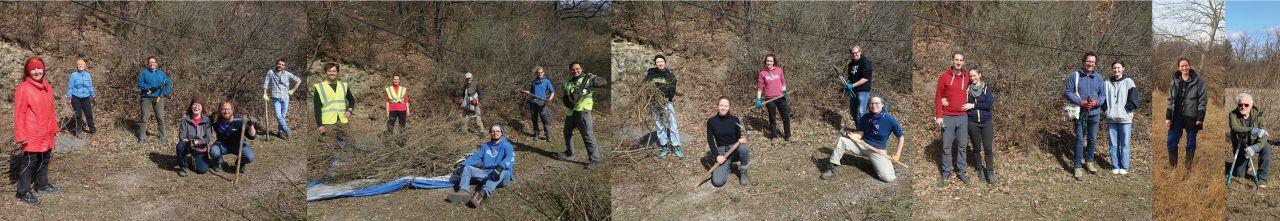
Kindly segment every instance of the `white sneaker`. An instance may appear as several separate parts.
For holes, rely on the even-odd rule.
[[[1127,175],[1128,173],[1127,169],[1120,169],[1119,172],[1120,175]]]
[[[1110,171],[1112,172],[1110,173],[1114,174],[1118,174],[1120,173],[1120,169],[1114,169]]]

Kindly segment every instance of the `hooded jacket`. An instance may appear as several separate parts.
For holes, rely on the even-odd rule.
[[[653,82],[657,88],[668,102],[672,102],[676,92],[677,78],[669,68],[660,70],[657,67],[648,69],[644,81],[649,82]]]
[[[1175,71],[1172,77],[1171,84],[1170,94],[1168,98],[1168,106],[1165,113],[1165,119],[1170,120],[1203,121],[1207,103],[1207,94],[1205,84],[1195,70],[1189,70],[1189,77],[1187,81],[1182,80],[1179,72]],[[1187,122],[1188,128],[1193,129],[1198,129],[1201,127]]]
[[[1229,138],[1233,144],[1235,144],[1243,141],[1245,145],[1254,145],[1266,141],[1251,133],[1254,128],[1265,129],[1266,125],[1263,120],[1264,116],[1263,112],[1255,106],[1251,108],[1249,119],[1245,119],[1238,109],[1232,110],[1228,115],[1228,120],[1231,132],[1231,136]]]
[[[202,116],[200,122],[196,123],[194,119],[188,114],[184,114],[180,125],[179,134],[179,139],[198,140],[200,145],[203,146],[211,144],[213,131],[211,124],[212,119],[207,116]]]
[[[46,79],[36,81],[28,77],[24,81],[19,83],[15,89],[13,114],[14,114],[14,142],[27,142],[21,149],[26,152],[46,152],[53,149],[56,144],[55,137],[60,129],[57,120],[54,105],[52,88]]]
[[[1129,76],[1125,75],[1118,79],[1113,76],[1109,78],[1105,83],[1107,100],[1101,104],[1107,120],[1111,123],[1132,123],[1134,112],[1139,106],[1140,95],[1133,80]]]
[[[460,165],[475,165],[482,169],[501,169],[509,172],[513,167],[515,162],[515,156],[512,145],[505,136],[496,141],[488,141],[483,144],[472,154],[463,161]]]
[[[991,121],[992,117],[990,112],[993,108],[995,101],[991,86],[983,81],[982,85],[971,85],[969,86],[967,103],[971,103],[975,106],[968,111],[968,118],[970,122],[977,122],[979,123]]]
[[[961,68],[957,70],[952,67],[948,67],[948,69],[939,75],[936,88],[934,101],[935,107],[935,118],[941,118],[944,116],[959,116],[967,113],[963,109],[963,105],[966,100],[969,82],[969,78],[965,74],[969,70]],[[943,98],[947,98],[949,106],[944,107],[941,102]]]

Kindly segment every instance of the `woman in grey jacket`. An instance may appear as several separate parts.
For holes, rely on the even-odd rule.
[[[197,173],[202,174],[208,171],[211,160],[207,158],[209,145],[212,141],[212,132],[211,121],[205,114],[203,110],[203,100],[196,96],[189,105],[180,124],[179,139],[176,150],[177,154],[178,168],[177,172],[179,176],[186,176],[186,170],[191,169]],[[190,160],[187,156],[191,156]]]
[[[1181,57],[1178,62],[1178,69],[1172,77],[1168,100],[1168,105],[1165,115],[1165,122],[1169,127],[1166,139],[1167,148],[1169,152],[1169,162],[1171,167],[1177,168],[1177,149],[1178,141],[1185,132],[1186,138],[1186,165],[1189,172],[1194,159],[1197,133],[1203,128],[1203,121],[1207,104],[1207,97],[1205,84],[1198,74],[1190,67],[1189,60]]]
[[[1135,110],[1139,107],[1140,96],[1133,80],[1125,74],[1125,64],[1118,60],[1112,63],[1113,75],[1105,84],[1107,100],[1102,106],[1108,123],[1108,134],[1110,138],[1109,152],[1111,157],[1112,173],[1122,175],[1128,174],[1131,148],[1132,123]]]

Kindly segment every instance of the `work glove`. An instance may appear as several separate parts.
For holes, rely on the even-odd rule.
[[[266,100],[270,100],[270,97],[268,96],[269,95],[264,93],[262,96],[263,99]]]
[[[755,101],[755,107],[758,108],[762,107],[762,100],[761,98],[757,98]]]
[[[852,84],[846,84],[846,89],[852,91],[854,87],[854,85]]]
[[[291,95],[293,95],[295,91],[294,89],[290,89],[289,91],[288,89],[288,94]]]
[[[1266,138],[1268,135],[1266,131],[1266,130],[1259,128],[1253,128],[1250,133],[1250,134],[1259,138]]]

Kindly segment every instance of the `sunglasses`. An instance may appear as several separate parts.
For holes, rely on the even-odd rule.
[[[1250,107],[1251,105],[1252,104],[1242,103],[1244,104],[1239,104],[1239,107]]]

